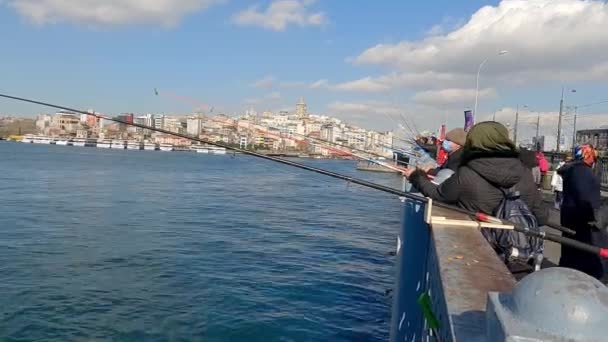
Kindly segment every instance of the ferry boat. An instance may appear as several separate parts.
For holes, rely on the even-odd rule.
[[[101,148],[110,148],[112,143],[111,140],[103,139],[98,139],[96,143],[96,147]]]
[[[190,148],[191,150],[197,152],[195,153],[199,153],[208,154],[209,152],[208,146],[200,145],[192,145]]]
[[[227,153],[225,148],[224,147],[210,146],[208,148],[210,154],[213,154],[224,155]]]
[[[143,149],[143,145],[141,142],[137,141],[128,141],[127,144],[127,149],[132,150],[139,150]]]
[[[71,139],[65,138],[58,138],[54,140],[54,141],[56,145],[65,146],[71,145],[72,141]]]
[[[172,144],[168,144],[164,143],[166,144],[160,144],[159,149],[162,151],[172,151],[174,150],[174,146]]]
[[[73,146],[84,147],[95,147],[97,143],[97,140],[88,138],[89,139],[81,138],[75,138],[73,139],[72,140],[72,144]]]
[[[87,141],[83,138],[74,138],[72,141],[72,146],[83,147],[84,147],[86,143],[84,142]]]
[[[33,143],[34,137],[33,135],[29,134],[27,134],[21,138],[21,142],[24,143]]]
[[[116,139],[111,141],[111,145],[110,148],[115,149],[125,149],[125,141],[121,140],[118,140]]]
[[[153,151],[158,149],[158,145],[155,143],[150,142],[146,142],[143,147],[145,151],[146,150],[150,150]]]
[[[33,143],[38,144],[50,144],[53,142],[52,138],[44,136],[34,136],[33,139]]]

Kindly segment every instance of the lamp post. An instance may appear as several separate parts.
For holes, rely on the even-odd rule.
[[[483,66],[492,56],[490,56],[483,60],[479,65],[476,80],[476,89],[475,98],[474,113],[473,111],[474,117],[477,115],[478,98],[479,88],[479,79],[481,70]],[[501,50],[496,54],[499,56],[507,54],[509,52],[506,50]]]
[[[558,123],[557,140],[556,152],[559,153],[560,151],[561,133],[562,121],[563,113],[564,93],[564,87],[562,87],[562,88],[559,113]],[[576,90],[577,89],[572,89],[570,91],[575,94]]]

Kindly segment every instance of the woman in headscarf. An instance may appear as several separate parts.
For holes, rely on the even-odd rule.
[[[536,217],[539,226],[546,223],[548,214],[529,170],[524,166],[519,158],[519,154],[514,144],[509,138],[507,129],[498,122],[481,122],[472,127],[468,133],[463,151],[461,164],[454,175],[438,186],[431,182],[424,171],[419,169],[404,172],[412,184],[424,195],[440,202],[457,204],[466,209],[493,215],[497,209],[504,197],[501,189],[508,189],[513,187],[520,192],[521,197]]]
[[[574,162],[566,164],[557,171],[563,178],[563,195],[561,211],[561,224],[576,231],[575,235],[564,234],[565,236],[582,242],[604,247],[606,243],[606,224],[601,211],[600,180],[594,175],[593,168],[597,160],[597,153],[591,144],[584,144],[575,148],[574,155]],[[604,265],[598,256],[562,245],[561,250],[560,266],[577,269],[599,279],[604,276]]]

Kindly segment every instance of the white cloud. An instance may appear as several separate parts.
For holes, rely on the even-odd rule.
[[[279,100],[281,97],[281,96],[280,92],[276,91],[274,92],[272,92],[266,95],[266,99],[273,101]]]
[[[387,103],[378,101],[352,102],[344,102],[338,101],[328,104],[327,109],[331,112],[349,115],[353,117],[370,116],[375,116],[381,114],[398,114],[402,111],[400,109]]]
[[[449,89],[431,90],[419,92],[414,95],[413,99],[416,103],[439,107],[448,105],[469,104],[473,103],[474,99],[475,99],[476,89],[448,88]],[[496,96],[496,91],[492,88],[488,88],[484,89],[479,89],[479,99],[486,98],[490,98]]]
[[[252,83],[252,86],[258,88],[272,88],[274,85],[276,80],[275,79],[273,76],[266,76]]]
[[[8,5],[15,9],[18,13],[37,24],[44,24],[60,22],[72,22],[89,25],[121,25],[137,23],[159,23],[166,26],[175,25],[187,14],[203,10],[212,5],[222,2],[224,0],[7,0]]]
[[[302,87],[306,86],[306,82],[298,81],[289,81],[285,82],[281,82],[279,85],[279,87],[284,88],[293,88]]]
[[[320,79],[310,84],[309,88],[314,89],[323,88],[328,86],[328,80],[326,79]]]
[[[439,73],[432,71],[412,73],[407,72],[401,73],[393,73],[377,77],[366,77],[352,81],[336,84],[330,88],[341,91],[366,92],[383,92],[397,88],[435,88],[456,87],[474,80],[470,75],[450,73]]]
[[[309,8],[315,1],[285,0],[277,0],[272,2],[266,10],[260,11],[259,6],[252,6],[245,10],[233,16],[233,21],[238,24],[244,26],[259,26],[270,30],[279,31],[283,31],[291,24],[301,26],[321,26],[327,23],[326,15],[322,12],[312,12]]]
[[[476,11],[467,22],[451,25],[444,20],[429,31],[430,36],[417,40],[407,40],[394,44],[379,44],[364,51],[356,57],[347,59],[356,65],[377,65],[392,69],[392,74],[376,77],[368,77],[338,85],[336,89],[359,91],[379,91],[387,87],[409,87],[421,90],[432,88],[464,88],[472,86],[480,62],[487,57],[491,57],[482,70],[481,85],[515,86],[522,84],[530,85],[556,81],[599,81],[608,80],[608,60],[605,53],[608,49],[608,30],[600,29],[608,26],[608,6],[604,1],[590,0],[586,1],[574,0],[503,0],[496,6],[485,6]],[[504,49],[510,52],[498,57],[497,52]]]
[[[342,91],[367,92],[381,92],[389,90],[390,86],[383,82],[369,77],[364,78],[353,81],[342,83],[332,86],[332,89]]]

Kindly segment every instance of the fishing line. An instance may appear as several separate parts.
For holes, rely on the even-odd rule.
[[[251,151],[238,148],[222,143],[209,141],[188,135],[148,126],[136,123],[132,123],[98,114],[30,99],[13,96],[0,93],[0,97],[18,101],[35,104],[48,107],[92,116],[102,119],[140,128],[158,132],[202,143],[225,148],[225,149],[295,167],[346,181],[350,183],[359,185],[392,194],[424,203],[429,203],[429,199],[421,196],[409,193],[393,188],[346,175],[288,160],[274,157]],[[436,202],[432,202],[435,206],[447,209],[464,214],[470,217],[474,217],[478,222],[484,222],[512,226],[514,230],[532,236],[555,242],[597,255],[603,258],[608,258],[608,250],[554,234],[542,232],[534,232],[513,222],[509,222],[479,212],[477,213],[452,205]],[[547,225],[547,226],[559,229],[558,227]]]

